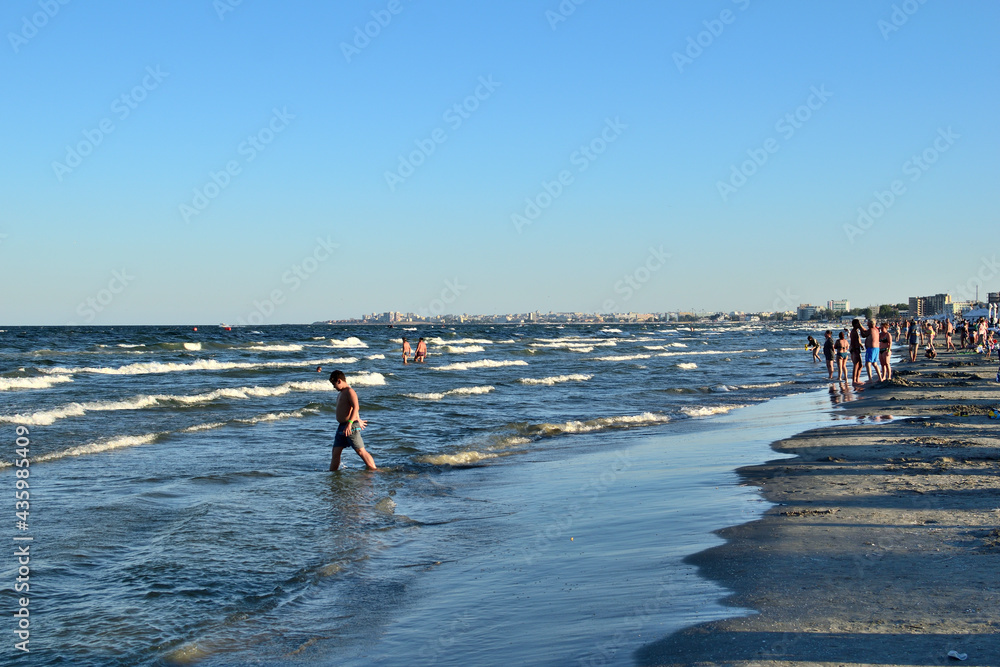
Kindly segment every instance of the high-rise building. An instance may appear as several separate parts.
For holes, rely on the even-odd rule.
[[[932,316],[942,314],[953,314],[954,308],[951,296],[948,294],[936,294],[936,295],[924,297],[909,297],[909,309],[911,317],[917,317]]]
[[[811,319],[812,317],[817,311],[817,307],[810,304],[800,304],[797,310],[797,319],[801,321]]]
[[[827,302],[827,309],[835,314],[842,314],[851,310],[849,300],[845,299],[843,300],[831,300]]]

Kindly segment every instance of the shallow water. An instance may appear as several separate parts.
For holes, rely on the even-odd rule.
[[[616,326],[620,333],[594,326],[463,327],[406,332],[429,338],[428,364],[402,366],[397,357],[399,329],[316,326],[224,330],[169,328],[20,329],[8,326],[0,336],[0,402],[11,444],[16,423],[31,430],[33,628],[31,664],[281,663],[495,664],[507,659],[533,664],[565,664],[567,660],[620,661],[647,636],[724,611],[707,601],[720,594],[679,561],[712,542],[711,530],[749,517],[760,507],[751,491],[734,487],[733,466],[769,457],[768,442],[818,419],[816,401],[828,406],[831,398],[767,400],[823,386],[821,374],[800,346],[808,330],[794,325],[698,328],[695,332],[672,325]],[[336,366],[346,371],[361,400],[366,442],[382,470],[368,474],[348,449],[342,473],[324,473],[329,461],[335,395],[325,378]],[[617,637],[632,617],[644,619],[642,636]],[[644,595],[656,611],[635,613]],[[0,565],[13,578],[13,558]]]

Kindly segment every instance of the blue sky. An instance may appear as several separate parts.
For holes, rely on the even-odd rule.
[[[0,324],[216,323],[256,317],[266,323],[303,322],[388,310],[425,311],[445,292],[449,312],[597,311],[764,310],[845,297],[862,306],[982,284],[981,292],[1000,290],[1000,269],[996,269],[1000,76],[1000,5],[991,1],[682,2],[380,0],[348,3],[211,0],[138,2],[10,0],[1,7],[3,100],[0,236]],[[859,227],[858,208],[877,214]]]

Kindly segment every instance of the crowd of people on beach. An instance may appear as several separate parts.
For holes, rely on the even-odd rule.
[[[863,325],[860,319],[853,319],[850,329],[842,329],[835,340],[832,330],[825,330],[825,341],[822,346],[829,380],[833,380],[835,370],[838,382],[846,382],[848,376],[847,359],[852,361],[851,382],[856,389],[866,384],[861,379],[862,369],[866,371],[868,383],[876,376],[880,382],[892,379],[891,354],[894,342],[905,341],[907,352],[902,361],[917,362],[918,349],[923,349],[926,359],[936,359],[937,353],[936,339],[943,340],[944,350],[984,354],[988,360],[998,351],[997,316],[981,317],[972,322],[960,317],[957,324],[949,318],[917,320],[893,320],[879,323],[870,318]],[[813,361],[819,361],[820,344],[812,337],[808,335],[806,349],[812,352]]]

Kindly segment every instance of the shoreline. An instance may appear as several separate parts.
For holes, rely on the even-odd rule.
[[[759,487],[762,497],[773,505],[760,519],[716,532],[727,542],[687,558],[703,576],[732,592],[721,604],[758,613],[693,625],[645,646],[634,655],[640,665],[918,665],[957,664],[948,651],[967,655],[966,665],[996,665],[1000,659],[1000,464],[1000,422],[985,415],[1000,404],[1000,385],[995,384],[996,360],[986,362],[981,355],[949,353],[896,366],[894,381],[870,386],[856,402],[841,405],[840,415],[860,423],[822,427],[773,443],[775,453],[796,456],[738,469],[743,484]]]

